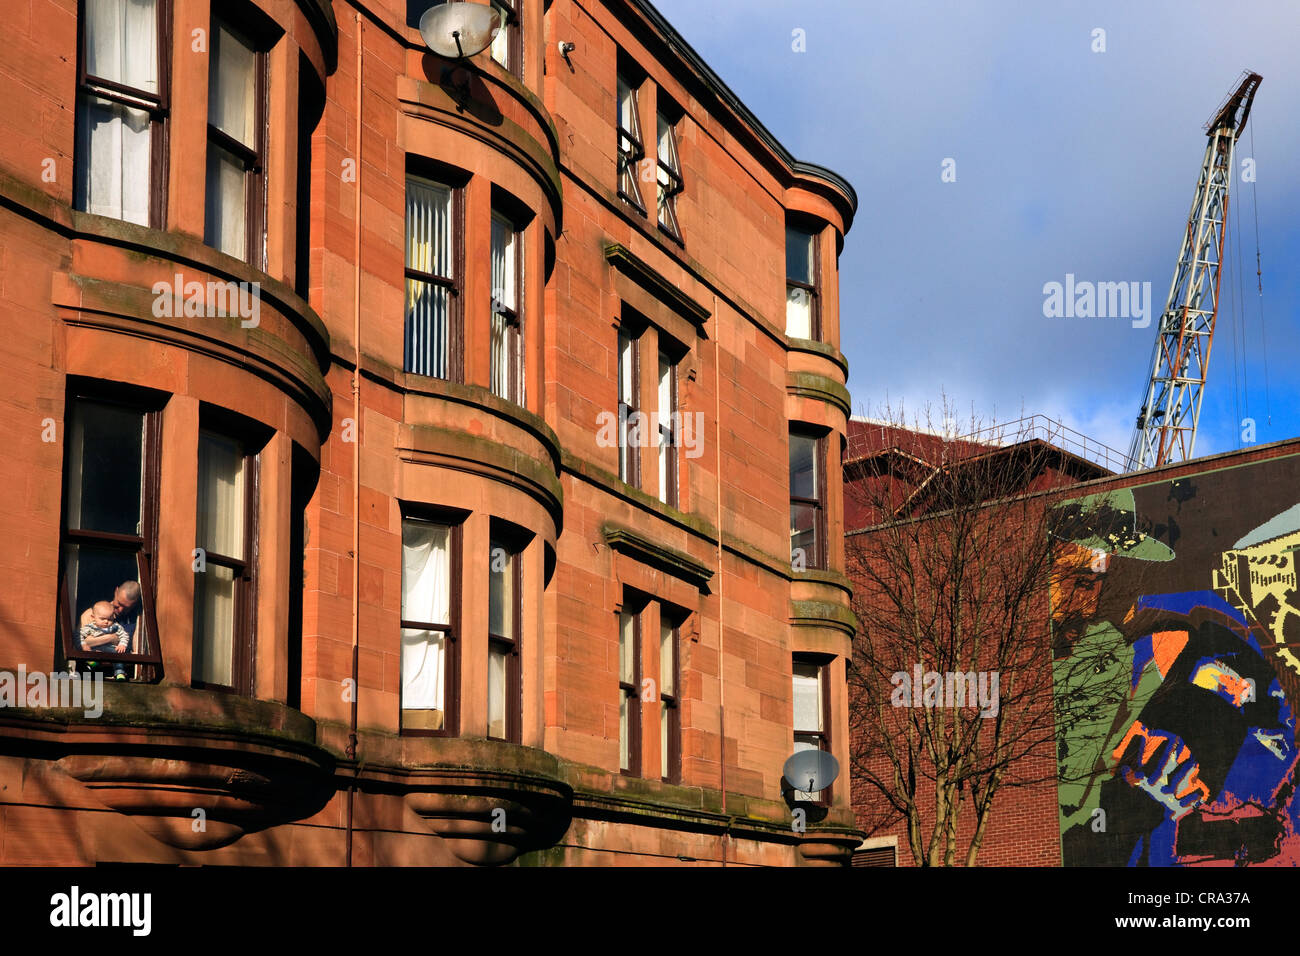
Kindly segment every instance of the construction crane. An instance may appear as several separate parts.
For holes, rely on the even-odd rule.
[[[1208,142],[1168,298],[1160,318],[1148,382],[1129,453],[1129,471],[1142,470],[1192,458],[1219,303],[1220,271],[1225,241],[1235,144],[1245,127],[1255,94],[1263,77],[1249,71],[1206,124]]]

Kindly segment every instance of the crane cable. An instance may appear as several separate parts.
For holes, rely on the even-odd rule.
[[[1269,386],[1265,315],[1264,309],[1262,285],[1262,270],[1260,254],[1260,244],[1257,197],[1257,183],[1256,178],[1252,180],[1252,199],[1256,245],[1257,283],[1265,389],[1266,415],[1267,424],[1271,427],[1271,404]],[[1253,132],[1255,122],[1253,118],[1250,122],[1251,151],[1252,159],[1256,156]]]

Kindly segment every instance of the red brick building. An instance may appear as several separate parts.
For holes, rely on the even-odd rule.
[[[1010,775],[1033,784],[1003,789],[996,795],[978,859],[979,865],[1293,865],[1300,856],[1300,807],[1293,798],[1300,759],[1294,732],[1300,679],[1294,648],[1300,633],[1300,599],[1294,555],[1300,533],[1300,444],[1293,440],[1137,473],[1107,475],[1099,447],[1033,445],[1033,438],[1008,444],[962,441],[855,419],[850,424],[845,486],[848,539],[871,542],[886,521],[930,521],[924,485],[938,465],[959,469],[999,455],[1023,491],[1024,514],[1046,508],[1047,527],[1069,555],[1083,555],[1082,576],[1096,592],[1067,627],[1055,591],[1050,615],[1043,614],[1041,647],[1028,668],[1051,666],[1052,696],[1034,699],[1054,716],[1054,733],[1015,764]],[[859,773],[853,784],[858,823],[869,835],[855,865],[912,865],[905,823]],[[889,765],[871,741],[875,727],[855,725],[854,752],[882,774]],[[933,821],[934,775],[922,768],[916,799],[926,821]],[[956,832],[960,863],[975,830],[968,792]],[[903,505],[881,520],[879,502],[887,499]]]
[[[0,173],[0,311],[7,340],[0,425],[7,447],[1,567],[13,586],[0,596],[0,672],[105,674],[101,712],[0,696],[0,863],[419,864],[842,863],[857,844],[847,774],[816,803],[798,804],[782,785],[782,763],[794,748],[827,748],[848,768],[845,668],[854,626],[843,569],[841,459],[848,412],[836,266],[857,196],[835,172],[794,159],[645,0],[492,0],[504,28],[486,51],[456,62],[432,53],[416,28],[427,3],[392,0],[23,0],[7,11]],[[787,557],[787,512],[798,549]]]

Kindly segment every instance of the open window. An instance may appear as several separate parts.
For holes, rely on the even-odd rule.
[[[678,153],[677,131],[680,115],[675,106],[665,100],[661,91],[657,119],[657,204],[659,228],[679,243],[683,242],[676,206],[677,198],[684,188],[681,164]]]
[[[637,91],[640,85],[640,76],[628,65],[619,64],[616,83],[616,113],[618,186],[619,196],[636,208],[641,214],[645,215],[645,206],[641,196],[638,180],[639,163],[646,157],[639,116]]]
[[[163,672],[155,613],[152,558],[157,540],[159,443],[161,431],[161,400],[120,386],[111,400],[93,389],[70,391],[65,420],[64,519],[60,561],[59,602],[60,654],[73,669],[90,670],[101,668],[108,678],[149,682],[161,679]]]

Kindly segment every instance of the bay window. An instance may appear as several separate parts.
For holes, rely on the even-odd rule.
[[[74,208],[155,228],[163,227],[166,166],[164,127],[168,112],[168,65],[169,39],[165,29],[171,0],[83,0],[81,42],[79,47],[74,174]]]
[[[409,175],[406,182],[405,335],[405,371],[438,378],[458,380],[460,375],[459,289],[459,190],[435,181]]]
[[[236,28],[215,16],[212,23],[208,99],[208,133],[206,189],[205,242],[226,254],[239,258],[258,268],[263,268],[264,254],[266,117],[265,113],[266,56]]]
[[[522,593],[521,556],[503,541],[492,539],[490,551],[489,601],[488,734],[490,738],[519,742],[522,704],[520,643],[522,610]]]
[[[491,59],[516,76],[522,77],[522,26],[520,22],[519,9],[524,0],[491,0],[491,5],[500,18],[501,28],[492,41],[490,49]]]
[[[401,728],[404,733],[451,735],[457,732],[458,694],[458,668],[456,619],[459,601],[459,526],[409,517],[402,520],[401,662]]]
[[[795,655],[792,663],[793,679],[792,693],[793,707],[793,740],[795,753],[810,750],[830,751],[830,741],[828,732],[829,688],[827,677],[827,666],[812,658]],[[829,802],[829,788],[815,793],[797,790],[793,791],[793,798],[798,801],[810,801]],[[795,785],[799,781],[789,781]]]
[[[491,388],[493,393],[509,401],[522,405],[524,401],[523,374],[523,355],[520,302],[522,289],[522,262],[520,233],[509,218],[493,211],[491,225],[491,245],[490,256],[492,288],[491,340]]]
[[[112,676],[153,681],[161,677],[161,659],[158,647],[151,557],[156,547],[158,503],[158,460],[161,423],[157,406],[145,401],[131,404],[74,391],[68,398],[65,438],[64,519],[59,588],[59,624],[62,658],[84,668],[114,664]],[[113,620],[129,635],[124,654],[115,642],[82,646],[96,636],[82,629],[93,622],[95,604],[108,602]]]
[[[815,339],[820,337],[820,320],[818,298],[818,261],[815,233],[787,224],[786,233],[787,312],[787,336],[794,338]]]
[[[253,545],[256,502],[256,459],[238,439],[203,429],[199,432],[195,576],[192,673],[193,685],[250,694],[253,689]]]
[[[823,438],[792,429],[790,436],[789,467],[790,501],[790,527],[791,563],[798,570],[825,567],[826,555],[825,526],[825,480],[824,471],[825,443]]]

